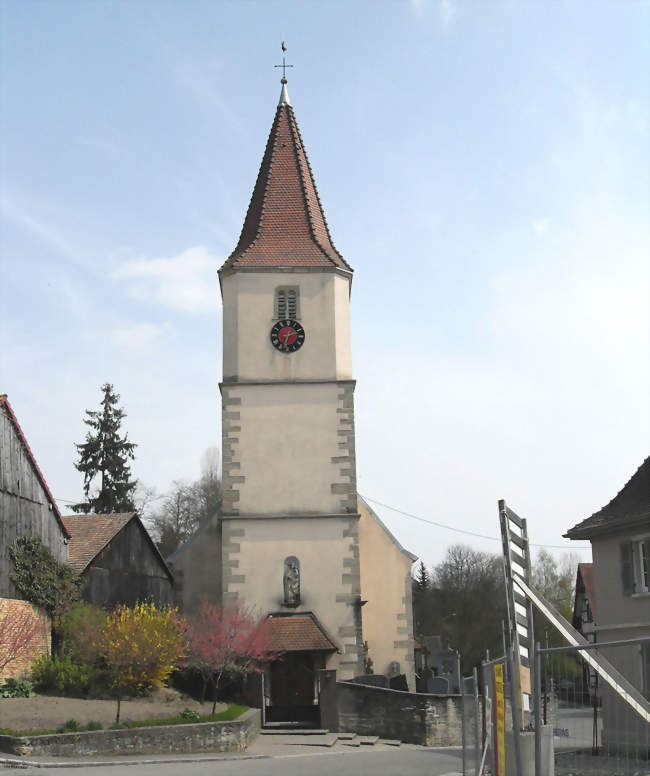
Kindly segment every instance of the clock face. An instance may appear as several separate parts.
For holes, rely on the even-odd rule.
[[[272,328],[270,334],[271,343],[277,350],[287,353],[292,353],[299,349],[303,344],[305,340],[305,332],[302,326],[296,321],[292,319],[281,319]]]

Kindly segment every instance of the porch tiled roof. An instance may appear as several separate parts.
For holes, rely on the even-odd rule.
[[[270,614],[267,618],[267,626],[269,630],[269,652],[293,652],[314,651],[329,652],[336,651],[337,647],[332,643],[315,616],[311,613],[303,614]]]

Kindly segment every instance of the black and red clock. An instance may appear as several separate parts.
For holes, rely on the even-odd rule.
[[[290,319],[283,319],[276,322],[272,328],[270,334],[271,344],[278,350],[285,353],[292,353],[298,350],[304,344],[305,338],[305,332],[302,326],[296,320]]]

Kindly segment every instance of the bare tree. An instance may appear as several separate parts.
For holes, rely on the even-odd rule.
[[[36,612],[27,605],[20,601],[7,601],[0,609],[0,677],[4,674],[5,670],[13,663],[23,660],[30,661],[34,659],[35,653],[44,640],[44,625]]]
[[[500,556],[478,551],[466,545],[459,544],[449,547],[444,560],[432,569],[429,585],[416,597],[418,608],[415,616],[423,636],[440,635],[444,644],[460,652],[464,672],[468,671],[484,657],[487,649],[494,655],[502,653],[502,620],[506,618],[506,603],[502,562]]]
[[[171,491],[165,496],[159,509],[152,514],[151,520],[159,549],[164,557],[168,557],[175,549],[192,535],[200,525],[213,517],[220,510],[222,498],[222,490],[218,467],[219,457],[218,448],[210,447],[202,457],[202,473],[200,478],[194,482],[179,480],[173,481]]]

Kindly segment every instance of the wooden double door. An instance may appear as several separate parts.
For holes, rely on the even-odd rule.
[[[266,721],[318,726],[320,722],[319,706],[315,702],[316,697],[314,653],[308,652],[287,653],[279,660],[270,665],[270,705],[266,709]]]

